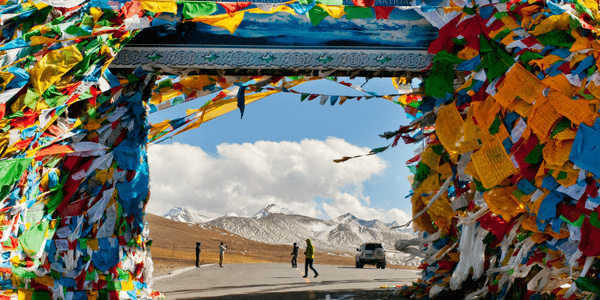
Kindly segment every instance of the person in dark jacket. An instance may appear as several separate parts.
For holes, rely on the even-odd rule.
[[[291,254],[292,256],[291,264],[292,262],[292,268],[297,268],[297,262],[298,250],[299,248],[295,242],[293,245],[293,250]]]
[[[308,268],[310,267],[311,270],[315,273],[314,277],[316,278],[319,276],[318,272],[314,269],[313,265],[314,257],[314,247],[310,239],[306,239],[307,246],[306,249],[305,253],[306,257],[305,262],[305,274],[302,278],[307,278],[308,274]]]
[[[199,259],[201,251],[201,242],[197,242],[196,245],[196,267],[200,267],[200,259]]]

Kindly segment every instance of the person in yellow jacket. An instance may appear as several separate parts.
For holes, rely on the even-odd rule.
[[[318,272],[314,269],[313,265],[314,257],[314,247],[310,239],[306,239],[307,246],[306,247],[305,256],[306,254],[305,263],[305,274],[302,278],[307,278],[308,274],[308,269],[310,265],[310,269],[315,273],[314,278],[316,278],[319,276]]]

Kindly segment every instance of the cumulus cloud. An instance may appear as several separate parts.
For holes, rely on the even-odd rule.
[[[210,217],[217,217],[231,212],[244,216],[251,216],[265,206],[272,203],[307,216],[333,218],[348,212],[365,219],[379,219],[386,222],[395,221],[401,222],[409,219],[407,214],[397,209],[386,211],[370,207],[370,199],[362,194],[362,183],[373,176],[382,172],[386,167],[385,161],[375,155],[338,164],[332,161],[343,156],[367,153],[369,149],[353,145],[341,139],[330,137],[324,141],[308,139],[297,142],[283,141],[279,142],[263,141],[240,144],[218,144],[216,155],[210,155],[200,147],[178,143],[163,145],[151,145],[148,150],[151,179],[151,198],[147,208],[147,212],[159,214],[165,213],[174,206],[185,207]],[[326,200],[319,203],[315,202],[315,197]]]

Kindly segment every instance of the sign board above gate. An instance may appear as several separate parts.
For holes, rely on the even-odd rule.
[[[256,74],[267,75],[320,75],[327,74],[359,76],[396,76],[411,72],[420,72],[431,64],[432,58],[427,52],[427,47],[438,35],[438,30],[413,10],[389,7],[384,19],[374,13],[369,18],[368,9],[377,9],[370,7],[358,17],[348,14],[336,19],[329,16],[319,18],[309,14],[293,14],[281,12],[267,14],[245,13],[241,22],[234,30],[217,27],[198,22],[170,23],[145,29],[120,52],[111,67],[150,67],[173,73],[190,72],[248,75]],[[405,0],[376,0],[375,5],[406,5]],[[261,7],[261,3],[274,3],[270,0],[253,1],[255,6]]]

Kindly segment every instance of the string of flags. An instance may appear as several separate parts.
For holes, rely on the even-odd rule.
[[[598,214],[599,210],[598,181],[600,170],[594,151],[600,141],[598,115],[599,109],[597,49],[598,18],[600,14],[597,3],[574,1],[477,1],[473,2],[441,1],[441,6],[452,5],[456,10],[426,9],[426,3],[420,12],[440,28],[439,36],[428,48],[435,57],[429,73],[423,84],[424,95],[416,108],[420,114],[410,125],[385,133],[381,137],[420,145],[413,158],[407,161],[412,174],[409,179],[412,185],[411,200],[413,211],[412,226],[423,238],[422,248],[427,256],[421,264],[422,276],[415,284],[400,288],[399,296],[414,299],[457,297],[464,299],[595,299],[599,293],[597,257],[600,253]],[[457,81],[465,83],[457,88],[453,85]]]
[[[296,91],[293,87],[309,81],[322,80],[322,77],[283,77],[261,76],[247,76],[243,77],[229,76],[224,77],[203,75],[187,76],[176,76],[172,75],[158,78],[149,103],[151,113],[165,109],[194,100],[206,95],[217,94],[198,109],[188,109],[185,116],[152,124],[149,133],[149,143],[159,143],[167,139],[191,129],[198,128],[201,124],[233,110],[239,109],[239,103],[248,104],[263,98],[280,92],[300,95],[300,101],[306,100],[310,101],[318,98],[321,105],[328,103],[333,106],[337,103],[342,104],[349,99],[359,100],[363,99],[382,98],[406,106],[411,103],[416,104],[422,99],[420,93],[380,95],[374,92],[366,91],[362,87],[342,81],[338,82],[331,78],[326,79],[355,90],[366,94],[362,96],[350,96],[304,93]],[[244,92],[240,93],[241,87],[245,87]],[[403,90],[408,91],[410,90],[405,86]]]

